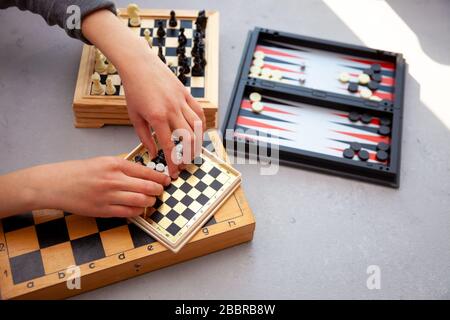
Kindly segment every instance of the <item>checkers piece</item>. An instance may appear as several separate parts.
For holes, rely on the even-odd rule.
[[[369,68],[370,69],[365,69],[364,68],[363,73],[366,74],[371,77],[374,73],[374,72],[373,70]]]
[[[365,150],[362,150],[358,152],[358,158],[363,161],[367,161],[368,160],[370,155],[369,156],[369,152]]]
[[[373,91],[377,90],[379,86],[378,82],[374,81],[370,81],[367,86],[368,86],[369,89]]]
[[[281,71],[279,70],[272,70],[272,79],[278,81],[282,80],[283,76]]]
[[[379,127],[378,132],[381,135],[385,136],[389,135],[391,131],[389,127],[387,126],[383,126],[383,125]]]
[[[260,113],[262,112],[264,108],[263,105],[260,101],[256,101],[258,102],[253,102],[252,105],[252,111],[255,113]]]
[[[350,142],[350,147],[354,152],[358,152],[362,149],[362,145],[360,143],[356,142],[352,142],[351,144]]]
[[[360,96],[365,99],[370,99],[370,98],[372,95],[372,91],[370,89],[366,88],[361,88],[359,94],[360,92]]]
[[[378,151],[377,151],[376,155],[376,159],[381,162],[383,162],[389,159],[387,158],[389,157],[387,152],[385,151],[380,150]]]
[[[267,77],[271,77],[272,75],[272,70],[268,68],[262,68],[261,73],[261,75]]]
[[[369,83],[371,78],[370,77],[370,76],[364,73],[363,73],[358,76],[358,80],[360,84],[365,85]]]
[[[254,59],[253,62],[253,66],[258,66],[256,67],[262,68],[264,65],[264,61],[261,59]]]
[[[357,112],[350,112],[348,117],[351,122],[356,122],[360,120],[361,119],[361,115]]]
[[[255,65],[254,65],[250,67],[250,72],[251,74],[255,74],[259,75],[261,72],[261,68]]]
[[[380,118],[380,124],[386,126],[390,126],[391,124],[391,120],[388,118]]]
[[[254,54],[254,58],[257,59],[264,59],[265,55],[266,54],[262,51],[255,51]]]
[[[373,117],[368,114],[363,114],[361,117],[361,121],[366,124],[369,124],[371,122],[372,118]]]
[[[388,151],[390,149],[390,145],[384,142],[379,142],[377,145],[377,149],[383,151]]]
[[[260,94],[256,92],[252,92],[249,96],[249,97],[252,102],[260,102],[262,98],[261,94]]]
[[[348,83],[350,80],[350,75],[348,73],[344,72],[340,74],[339,77],[339,81],[343,83]]]
[[[344,158],[351,159],[354,157],[355,153],[352,149],[348,148],[344,150],[343,153]]]
[[[382,100],[380,97],[373,95],[368,99],[370,100],[378,102],[381,102]]]
[[[370,68],[372,69],[374,73],[380,73],[382,69],[381,65],[379,64],[372,64]]]
[[[349,83],[347,88],[349,92],[354,93],[358,92],[359,87],[357,83],[351,82]]]
[[[381,74],[378,73],[374,73],[371,77],[372,80],[379,83],[382,81],[382,77]]]

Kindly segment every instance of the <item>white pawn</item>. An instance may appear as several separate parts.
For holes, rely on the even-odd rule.
[[[139,14],[139,8],[137,4],[129,4],[127,8],[127,12],[130,20],[129,19],[130,26],[135,27],[139,27],[141,23],[141,20]]]
[[[95,53],[95,72],[102,73],[106,71],[107,67],[105,60],[106,60],[102,53],[97,49]]]
[[[108,74],[115,74],[117,71],[114,65],[109,61],[108,60],[107,69],[108,70],[106,70]]]
[[[150,34],[150,30],[149,29],[145,29],[143,35],[144,33],[144,37],[150,46],[151,48],[152,46],[152,39]]]
[[[100,82],[100,75],[96,72],[92,75],[91,80],[92,78],[92,91],[91,91],[93,95],[100,95],[104,94],[104,90]]]
[[[106,94],[109,95],[114,95],[116,92],[116,88],[113,84],[111,77],[108,76],[106,80]]]

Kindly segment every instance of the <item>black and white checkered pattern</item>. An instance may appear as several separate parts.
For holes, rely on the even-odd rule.
[[[186,29],[184,33],[187,39],[186,48],[186,56],[191,69],[193,65],[191,51],[193,43],[194,19],[185,19],[177,20],[177,27],[173,28],[168,26],[168,19],[142,19],[140,27],[131,27],[129,26],[132,31],[137,33],[142,37],[144,37],[144,30],[149,29],[152,42],[153,50],[158,53],[159,40],[157,36],[158,23],[161,21],[167,35],[161,40],[162,49],[163,53],[170,68],[178,73],[178,59],[176,51],[178,44],[179,29],[182,27]],[[185,86],[194,98],[205,98],[205,77],[195,77],[190,74],[186,74],[186,82]],[[116,87],[116,96],[123,96],[125,93],[120,77],[117,73],[109,76],[112,78],[113,85]],[[105,72],[100,74],[102,87],[106,90],[106,80],[109,75]]]

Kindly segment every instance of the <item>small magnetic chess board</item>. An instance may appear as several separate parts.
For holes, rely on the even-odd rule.
[[[91,78],[95,70],[95,47],[84,44],[74,96],[73,106],[76,128],[99,128],[107,124],[116,125],[131,125],[127,112],[124,88],[120,77],[117,73],[109,75],[116,90],[115,95],[94,95],[91,90],[92,84]],[[152,50],[158,53],[159,40],[156,34],[158,23],[162,22],[166,35],[161,41],[163,53],[167,64],[175,73],[178,68],[178,60],[177,55],[178,37],[181,27],[185,29],[184,33],[187,39],[186,48],[186,57],[191,68],[193,64],[191,53],[193,42],[193,33],[195,29],[195,22],[198,12],[193,10],[175,10],[177,19],[177,27],[172,28],[168,24],[171,10],[153,9],[140,9],[141,27],[130,27],[126,9],[120,9],[118,17],[134,32],[144,38],[144,30],[149,29],[153,44]],[[208,20],[204,37],[206,66],[204,76],[195,77],[190,73],[186,75],[187,79],[185,87],[197,100],[203,108],[205,113],[207,128],[215,128],[217,124],[218,90],[219,60],[219,13],[215,11],[205,11]],[[99,74],[102,86],[106,87],[107,72]]]
[[[228,164],[204,149],[202,153],[181,173],[178,179],[173,181],[165,190],[152,208],[146,208],[145,215],[129,219],[150,235],[159,240],[174,252],[178,252],[226,200],[240,184],[241,174]],[[131,161],[137,158],[141,160],[140,164],[147,165],[151,160],[145,147],[141,144],[126,157]]]
[[[241,145],[234,150],[247,156],[250,150],[277,149],[281,162],[338,175],[399,188],[404,85],[406,62],[401,54],[304,36],[262,28],[256,28],[249,33],[240,69],[237,75],[223,129],[224,141],[231,146]]]
[[[0,298],[5,299],[52,299],[68,297],[157,269],[184,261],[251,240],[253,236],[255,221],[242,190],[239,186],[234,193],[227,199],[214,215],[176,255],[138,227],[124,219],[113,218],[109,219],[92,218],[74,215],[57,210],[42,210],[0,220]],[[205,140],[205,148],[225,160],[226,156],[217,132],[210,132]],[[81,289],[68,289],[67,281],[77,274],[75,266],[80,268]]]

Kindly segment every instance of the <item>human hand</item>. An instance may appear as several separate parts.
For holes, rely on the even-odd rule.
[[[61,209],[76,214],[100,217],[129,217],[136,216],[142,213],[144,208],[154,205],[157,196],[163,194],[163,186],[170,185],[170,177],[141,165],[126,160],[113,157],[99,157],[86,160],[65,162],[41,166],[33,168],[35,172],[32,176],[41,186],[45,185],[37,205],[40,209],[45,208]]]
[[[152,156],[156,155],[156,145],[150,129],[155,131],[158,141],[164,152],[171,177],[176,179],[183,164],[179,165],[172,152],[174,145],[171,137],[174,130],[181,131],[183,148],[183,163],[189,163],[192,158],[200,153],[205,121],[203,110],[196,100],[190,95],[180,81],[149,47],[148,43],[130,30],[124,23],[107,10],[99,10],[84,18],[82,25],[82,29],[84,36],[103,52],[108,59],[115,65],[123,82],[127,101],[128,112],[137,134]],[[202,130],[194,130],[197,126]]]
[[[177,179],[179,170],[183,168],[174,156],[172,136],[174,132],[182,135],[183,153],[182,164],[188,163],[200,153],[202,142],[203,132],[205,128],[205,119],[203,111],[200,105],[187,91],[183,85],[164,63],[150,49],[147,43],[143,41],[142,56],[138,57],[134,62],[119,70],[124,86],[127,102],[128,114],[137,134],[152,156],[156,156],[157,148],[151,132],[151,127],[155,132],[159,143],[165,154],[171,177]]]

